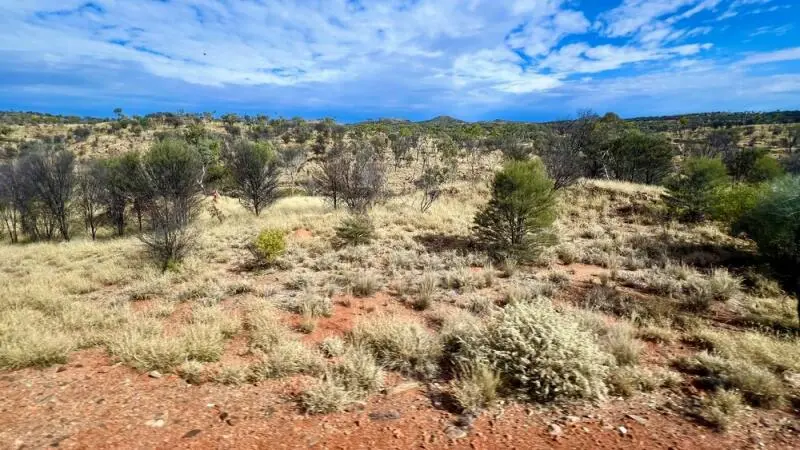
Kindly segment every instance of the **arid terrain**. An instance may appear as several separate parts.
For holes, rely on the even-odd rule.
[[[283,195],[256,216],[221,188],[218,198],[205,191],[195,220],[196,244],[180,265],[162,272],[138,237],[133,219],[123,237],[104,224],[92,241],[76,213],[70,241],[1,243],[0,256],[0,445],[4,448],[497,448],[800,448],[800,348],[796,302],[765,270],[754,242],[711,219],[687,224],[668,215],[668,190],[661,186],[582,178],[556,192],[552,240],[531,259],[493,258],[474,240],[474,217],[490,199],[492,175],[503,167],[502,151],[486,151],[478,162],[462,155],[429,210],[420,211],[420,193],[411,182],[423,161],[387,165],[387,195],[369,210],[375,236],[370,242],[343,246],[339,229],[349,212],[305,188],[319,161],[310,157],[280,179]],[[540,344],[568,361],[548,355],[548,370],[565,373],[563,382],[581,396],[531,390],[521,397],[507,386],[524,384],[510,366],[528,357],[511,349],[505,365],[470,366],[470,358],[481,354],[480,335],[516,337],[502,328],[515,320],[544,326]],[[80,160],[147,150],[155,132],[104,131],[110,124],[97,124],[88,140],[66,140]],[[265,265],[253,262],[252,242],[263,229],[278,229],[285,238],[285,251]],[[14,126],[6,137],[9,148],[32,138],[68,134],[75,125]],[[779,154],[782,130],[759,124],[748,137]],[[692,137],[669,134],[676,147]],[[225,133],[217,121],[205,130]],[[300,144],[275,139],[277,148]]]

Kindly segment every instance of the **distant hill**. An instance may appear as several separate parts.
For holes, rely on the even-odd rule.
[[[448,116],[438,116],[434,118],[429,120],[416,122],[421,125],[440,126],[446,127],[451,126],[462,125],[468,123],[468,122]]]

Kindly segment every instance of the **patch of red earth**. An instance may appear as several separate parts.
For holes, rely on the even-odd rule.
[[[310,230],[303,228],[296,230],[292,232],[292,238],[296,240],[306,240],[312,238],[313,236],[312,232]]]
[[[307,344],[318,344],[328,337],[343,336],[361,319],[379,314],[388,314],[394,316],[401,316],[416,317],[412,313],[393,297],[386,293],[380,292],[370,297],[361,298],[350,295],[336,295],[332,299],[334,305],[332,315],[328,317],[323,317],[316,319],[316,326],[312,332],[303,336],[302,341]],[[302,321],[302,316],[294,314],[286,318],[291,327],[297,329]]]
[[[427,395],[424,387],[391,373],[386,379],[390,387],[385,394],[377,394],[351,411],[321,416],[301,415],[294,399],[312,380],[305,376],[250,385],[230,387],[209,383],[195,387],[172,375],[155,380],[121,365],[112,365],[101,350],[76,351],[64,367],[40,370],[26,369],[0,375],[0,394],[4,399],[0,407],[0,443],[7,448],[37,448],[54,445],[64,448],[301,448],[312,446],[320,448],[628,448],[800,448],[797,418],[782,412],[751,411],[729,434],[719,434],[688,420],[676,411],[675,400],[668,395],[643,396],[625,401],[613,400],[598,406],[586,405],[536,409],[519,404],[483,413],[457,441],[448,436],[457,417],[434,398]]]
[[[573,283],[588,284],[592,283],[597,277],[604,273],[608,273],[608,269],[598,266],[579,263],[573,263],[573,264],[561,266],[565,270],[570,274],[570,278]]]

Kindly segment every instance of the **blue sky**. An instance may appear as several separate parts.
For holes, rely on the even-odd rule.
[[[800,109],[800,5],[794,0],[215,0],[0,0],[0,110],[34,110],[54,113],[107,116],[118,105],[129,114],[184,110],[314,117],[331,116],[343,121],[382,117],[422,119],[444,114],[468,120],[494,119],[541,120],[568,118],[581,108],[634,116],[710,111]]]

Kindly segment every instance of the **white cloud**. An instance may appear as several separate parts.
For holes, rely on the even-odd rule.
[[[655,83],[661,72],[679,78],[673,83],[678,90],[681,76],[699,85],[725,69],[710,56],[711,42],[725,30],[709,26],[710,13],[720,9],[732,14],[747,14],[779,7],[766,0],[622,0],[620,5],[593,17],[577,8],[582,3],[574,0],[360,0],[256,1],[182,0],[159,1],[71,0],[0,1],[0,55],[6,63],[0,74],[14,73],[13,85],[0,86],[0,100],[17,92],[44,96],[46,92],[96,93],[101,98],[126,95],[134,101],[145,99],[170,104],[189,104],[206,95],[222,104],[246,105],[255,102],[325,108],[334,105],[351,105],[365,111],[453,108],[479,112],[481,105],[510,104],[516,99],[573,98],[596,86],[605,86],[629,94],[645,86],[621,86],[628,82]],[[798,47],[778,51],[727,57],[737,72],[725,77],[751,79],[750,66],[798,59]],[[790,31],[773,25],[745,30],[755,36]],[[796,85],[791,77],[782,80],[782,90]],[[687,80],[687,92],[694,88]]]
[[[702,50],[710,48],[707,44],[700,45],[692,44],[675,47],[659,49],[645,49],[633,47],[621,47],[606,45],[591,47],[585,44],[573,44],[561,48],[558,52],[552,53],[542,61],[541,66],[562,73],[597,73],[617,69],[625,65],[640,62],[661,60],[674,58],[680,56],[688,56],[697,54]]]
[[[757,53],[750,55],[741,60],[738,64],[742,66],[749,66],[766,64],[778,62],[793,61],[800,60],[800,47],[795,47],[777,51]]]

